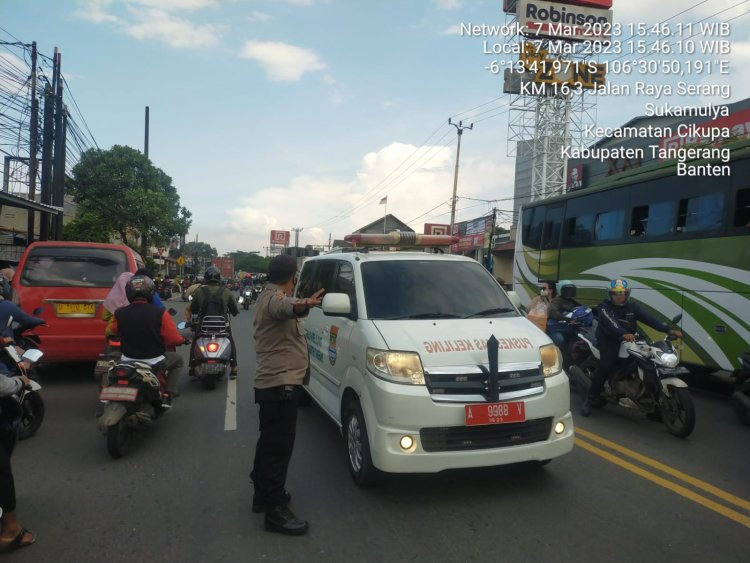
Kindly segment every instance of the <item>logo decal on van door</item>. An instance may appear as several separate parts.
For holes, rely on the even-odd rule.
[[[330,363],[333,365],[336,363],[337,355],[337,338],[339,327],[334,325],[330,327],[329,345],[328,354]]]

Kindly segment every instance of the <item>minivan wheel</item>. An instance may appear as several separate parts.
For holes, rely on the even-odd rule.
[[[382,473],[374,467],[371,457],[366,425],[362,409],[358,402],[354,400],[347,405],[344,412],[343,425],[344,443],[346,450],[350,473],[356,484],[363,487],[370,486],[378,483],[382,478]]]

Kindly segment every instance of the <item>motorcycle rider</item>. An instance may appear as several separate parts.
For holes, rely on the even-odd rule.
[[[214,314],[218,314],[228,318],[228,313],[236,317],[239,313],[237,303],[231,292],[220,285],[222,278],[220,270],[214,266],[209,266],[204,273],[204,287],[194,291],[189,305],[185,310],[185,318],[189,321],[192,314],[198,314],[198,328],[203,317],[207,314],[209,307],[213,301],[218,301],[218,312],[210,312]],[[227,321],[228,336],[231,347],[230,365],[231,367],[230,378],[235,379],[238,373],[236,348],[229,323]],[[195,345],[196,339],[190,353],[189,367],[191,376],[195,367]]]
[[[112,333],[120,335],[122,355],[121,361],[139,361],[150,365],[158,369],[168,370],[166,390],[169,399],[178,396],[177,386],[183,361],[178,352],[168,352],[166,348],[188,343],[187,339],[180,334],[167,311],[153,304],[153,297],[156,291],[155,284],[148,276],[138,275],[133,277],[126,283],[126,295],[131,304],[116,310],[109,326]]]
[[[571,313],[581,304],[574,299],[576,295],[576,286],[569,280],[561,280],[556,284],[559,292],[551,301],[548,311],[548,318],[547,333],[555,344],[563,354],[564,360],[564,365],[567,365],[567,355],[566,338],[575,331],[571,321],[566,321],[565,313]]]
[[[580,415],[587,417],[591,415],[593,403],[600,396],[606,379],[617,361],[621,341],[634,342],[636,338],[637,322],[641,322],[655,329],[682,338],[682,331],[671,329],[669,325],[656,319],[637,303],[630,299],[630,288],[627,280],[620,278],[611,280],[608,289],[608,299],[604,300],[598,307],[598,323],[596,331],[597,345],[600,355],[599,365],[593,375],[590,389],[587,397],[580,408]]]

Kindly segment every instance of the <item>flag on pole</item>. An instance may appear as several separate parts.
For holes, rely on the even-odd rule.
[[[381,199],[379,203],[380,204],[387,204],[387,195]]]

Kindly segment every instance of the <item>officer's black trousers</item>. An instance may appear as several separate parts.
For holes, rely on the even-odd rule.
[[[296,434],[296,425],[300,386],[286,386],[276,388],[255,390],[255,400],[259,405],[260,434],[256,447],[253,470],[251,474],[255,489],[255,499],[270,507],[283,503],[285,499],[285,486],[288,467],[292,453]]]
[[[10,459],[15,441],[15,434],[9,430],[0,427],[0,508],[5,512],[11,512],[15,511],[16,505],[16,497],[13,477]]]

